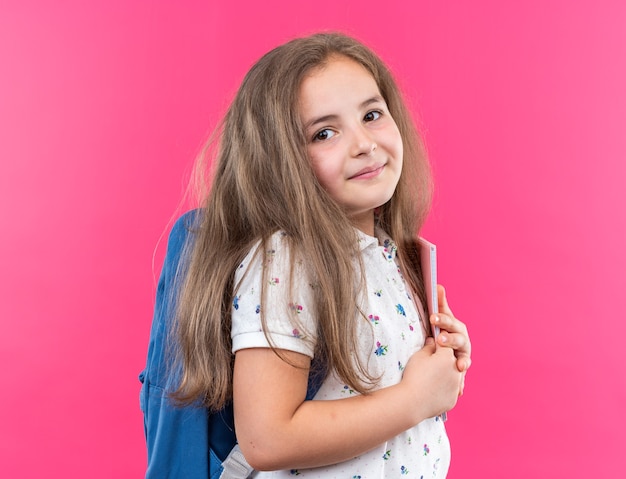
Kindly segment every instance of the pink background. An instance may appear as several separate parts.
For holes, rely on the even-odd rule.
[[[475,350],[466,392],[448,423],[454,451],[449,478],[616,477],[625,467],[626,376],[624,372],[626,231],[622,182],[626,179],[626,11],[623,1],[462,2],[356,0],[330,3],[267,0],[262,2],[169,2],[1,0],[0,5],[0,259],[0,361],[2,392],[0,412],[0,473],[2,477],[127,478],[142,476],[145,458],[137,376],[144,363],[156,280],[165,245],[159,239],[177,208],[193,159],[251,63],[268,49],[296,35],[334,28],[356,35],[377,50],[396,71],[421,122],[436,174],[437,194],[425,234],[440,247],[440,280],[447,286],[453,310],[470,326]]]

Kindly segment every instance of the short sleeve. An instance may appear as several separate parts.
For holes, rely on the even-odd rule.
[[[232,305],[232,327],[231,332],[233,353],[242,349],[264,347],[271,347],[265,333],[269,336],[274,347],[304,354],[312,358],[314,354],[316,323],[314,316],[313,288],[309,280],[309,275],[302,261],[296,261],[292,276],[290,277],[290,256],[289,245],[284,233],[273,234],[265,251],[259,251],[264,247],[260,243],[252,249],[238,268],[235,274],[236,295]],[[261,307],[261,297],[264,265],[269,269],[265,286],[266,295],[265,302]],[[262,306],[265,314],[267,330],[264,334],[261,318]]]

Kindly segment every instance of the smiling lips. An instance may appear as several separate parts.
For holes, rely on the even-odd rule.
[[[364,168],[352,176],[347,179],[350,179],[364,180],[373,178],[379,175],[383,170],[386,164],[377,164],[372,166]]]

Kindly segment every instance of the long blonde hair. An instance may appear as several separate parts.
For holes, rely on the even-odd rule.
[[[306,140],[297,107],[299,89],[304,76],[328,62],[330,57],[344,56],[364,66],[373,76],[403,139],[404,162],[400,180],[393,197],[378,210],[377,222],[397,243],[399,260],[405,277],[419,298],[424,298],[414,240],[429,209],[431,194],[430,172],[419,136],[396,83],[387,67],[370,49],[354,39],[339,33],[323,33],[293,40],[268,52],[247,73],[221,125],[217,158],[211,189],[202,207],[193,243],[188,246],[188,263],[178,302],[176,337],[178,363],[182,371],[180,383],[173,396],[182,403],[200,402],[211,409],[221,409],[232,397],[231,308],[235,292],[234,272],[254,244],[260,240],[264,246],[274,232],[284,231],[294,257],[305,258],[316,283],[314,300],[318,319],[315,355],[353,389],[365,394],[376,381],[355,358],[358,345],[354,332],[361,317],[356,300],[364,283],[361,273],[355,269],[354,258],[360,258],[355,231],[346,215],[320,185],[313,172],[306,153]]]

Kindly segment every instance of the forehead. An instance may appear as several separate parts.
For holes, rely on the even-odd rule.
[[[353,60],[342,56],[336,56],[329,59],[327,63],[312,70],[303,78],[299,91],[299,101],[301,113],[304,114],[308,111],[348,103],[352,100],[360,102],[373,96],[380,95],[378,86],[373,76],[365,67]]]

